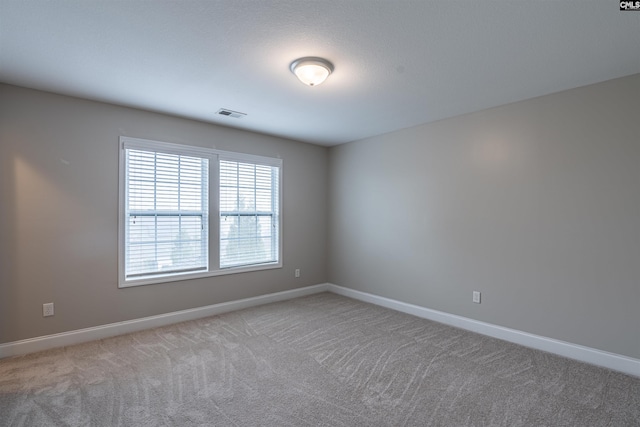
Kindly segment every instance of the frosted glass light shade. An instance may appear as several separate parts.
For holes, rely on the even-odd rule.
[[[311,57],[304,58],[301,58],[293,62],[290,67],[291,71],[296,75],[301,82],[309,86],[315,86],[320,84],[326,80],[333,70],[333,65],[328,61],[321,58]]]

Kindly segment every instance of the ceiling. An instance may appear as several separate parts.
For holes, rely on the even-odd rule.
[[[416,125],[640,72],[640,11],[620,11],[617,0],[546,0],[526,1],[504,0],[237,0],[127,1],[95,0],[0,0],[0,82],[155,111],[327,146],[339,144]],[[305,87],[289,70],[290,62],[302,56],[321,56],[333,62],[336,71],[321,86]],[[242,112],[248,115],[238,119],[215,114],[221,107]]]

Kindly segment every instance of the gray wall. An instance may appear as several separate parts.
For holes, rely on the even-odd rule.
[[[633,357],[640,358],[640,154],[640,74],[438,122],[328,149],[316,146],[148,112],[0,84],[0,343],[207,305],[331,281],[344,286],[491,323]],[[118,137],[122,135],[203,146],[267,156],[281,156],[284,161],[284,269],[117,289]],[[41,317],[42,303],[54,301],[57,314],[51,318]],[[471,290],[483,291],[482,305],[471,303]],[[302,268],[302,278],[294,279],[293,269]]]
[[[640,359],[640,74],[424,125],[332,148],[329,157],[329,281],[335,284],[458,315]],[[472,304],[472,290],[482,291],[482,305]]]
[[[326,282],[326,222],[328,149],[321,147],[143,111],[4,85],[0,85],[0,343],[228,301]],[[120,135],[210,147],[283,159],[283,268],[279,269],[123,289],[117,288],[118,139]],[[56,313],[52,318],[42,318],[42,303],[54,302]],[[294,268],[301,268],[302,278],[294,279]]]

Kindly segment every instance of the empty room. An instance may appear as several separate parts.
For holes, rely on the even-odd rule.
[[[0,426],[640,426],[640,2],[611,0],[234,0],[0,0]]]

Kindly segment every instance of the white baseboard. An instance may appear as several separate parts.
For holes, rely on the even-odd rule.
[[[101,339],[224,313],[269,303],[281,301],[328,291],[351,298],[464,329],[529,347],[640,377],[640,360],[579,345],[478,321],[471,319],[347,288],[333,284],[325,283],[281,292],[153,316],[39,337],[2,344],[0,344],[0,358],[14,356]]]
[[[328,283],[285,291],[244,299],[179,311],[127,321],[120,322],[39,337],[12,342],[0,345],[0,358],[21,355],[74,344],[111,337],[138,331],[201,318],[274,302],[282,301],[326,291],[329,287]]]
[[[569,358],[640,377],[640,360],[617,354],[528,333],[430,309],[423,307],[355,290],[332,284],[328,284],[328,291],[351,298],[442,323],[532,348],[552,353]]]

